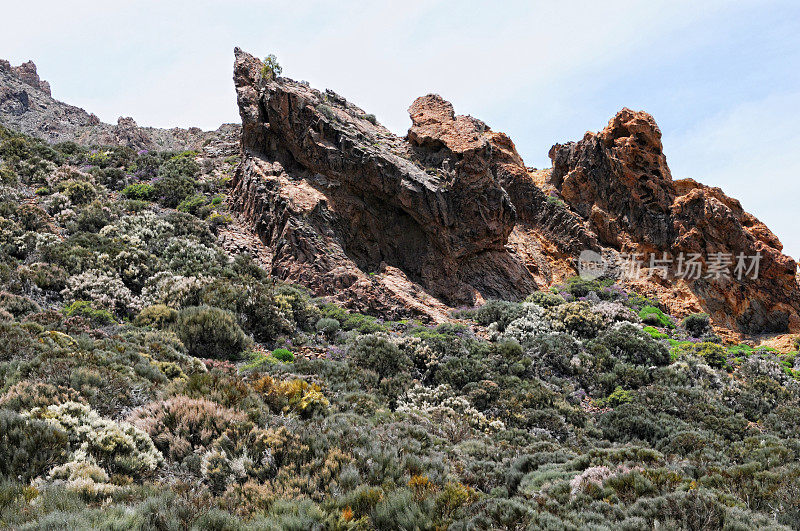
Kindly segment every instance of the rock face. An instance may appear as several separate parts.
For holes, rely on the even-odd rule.
[[[504,164],[516,165],[518,171],[525,171],[520,158],[508,161],[494,154],[494,134],[479,120],[455,115],[450,104],[433,94],[417,99],[410,108],[413,124],[406,139],[399,138],[375,122],[374,118],[329,90],[324,93],[288,79],[261,79],[261,61],[237,49],[234,76],[242,121],[243,160],[235,175],[233,196],[239,209],[251,220],[262,239],[274,252],[270,271],[280,278],[303,283],[320,295],[338,296],[342,301],[355,301],[356,307],[394,317],[412,314],[441,319],[448,306],[473,305],[487,297],[520,298],[536,288],[535,276],[506,245],[516,221],[516,209],[495,175]]]
[[[474,117],[456,115],[452,105],[437,95],[421,96],[408,108],[412,124],[405,138],[396,137],[362,110],[331,91],[322,92],[285,78],[263,79],[261,61],[236,48],[234,78],[242,123],[242,159],[233,181],[233,204],[250,222],[270,253],[265,266],[278,278],[304,284],[318,295],[334,297],[344,304],[392,318],[419,314],[442,321],[450,307],[476,304],[487,298],[521,299],[534,289],[575,274],[575,259],[586,249],[613,256],[628,252],[677,258],[681,253],[701,255],[705,274],[714,253],[761,255],[758,279],[726,277],[630,281],[638,288],[659,294],[677,314],[703,310],[709,312],[718,325],[745,332],[777,331],[799,327],[800,298],[794,260],[781,254],[780,241],[762,224],[719,190],[689,180],[673,181],[662,147],[660,130],[649,114],[622,109],[599,134],[587,133],[582,140],[552,147],[553,170],[538,171],[526,168],[512,141]]]
[[[162,129],[138,126],[132,118],[120,118],[116,125],[103,123],[94,115],[80,108],[63,103],[52,98],[49,83],[40,79],[35,65],[31,60],[17,67],[12,66],[8,61],[0,60],[0,124],[14,130],[52,142],[72,141],[87,145],[125,145],[137,149],[162,150],[196,150],[227,135],[229,130],[236,129],[238,135],[238,125],[226,124],[216,131],[203,131],[198,128],[183,128]]]
[[[581,141],[553,146],[550,152],[554,167],[547,181],[584,221],[587,228],[596,234],[601,244],[622,252],[661,256],[665,253],[675,261],[679,256],[700,255],[703,266],[701,279],[689,278],[686,284],[704,310],[709,312],[718,324],[746,332],[783,331],[788,327],[797,328],[800,309],[800,292],[796,278],[797,264],[789,257],[781,254],[782,245],[766,226],[744,210],[737,200],[727,197],[720,189],[708,187],[689,179],[673,181],[661,145],[661,132],[652,117],[646,113],[622,109],[600,133],[587,133]],[[738,255],[753,256],[760,254],[758,279],[752,273],[739,279],[735,272]],[[731,275],[714,274],[708,269],[719,253],[732,257],[733,263],[727,265]]]

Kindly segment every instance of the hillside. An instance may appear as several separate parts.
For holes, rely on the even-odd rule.
[[[46,100],[46,86],[4,71],[0,95],[22,88],[48,104],[31,108],[24,127],[0,114],[0,172],[0,526],[21,529],[790,529],[800,527],[800,359],[797,342],[785,335],[779,349],[735,339],[735,332],[791,329],[797,316],[795,268],[769,230],[716,189],[671,178],[650,115],[622,110],[604,131],[552,150],[554,168],[542,172],[527,169],[510,139],[431,94],[411,104],[412,127],[404,139],[391,134],[372,116],[339,96],[273,75],[260,61],[237,49],[234,78],[243,124],[196,146],[175,143],[173,150],[150,149],[102,136],[103,125],[74,123],[48,114],[64,105]],[[621,283],[607,275],[594,280],[577,277],[574,259],[584,249],[612,256],[648,247],[659,252],[701,249],[764,253],[763,277],[757,280],[671,283],[659,278]],[[61,130],[57,136],[42,134],[51,119]]]

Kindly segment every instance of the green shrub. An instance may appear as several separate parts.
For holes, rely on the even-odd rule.
[[[525,302],[533,303],[544,308],[551,308],[565,303],[564,298],[557,294],[547,291],[537,291],[528,296],[525,300]]]
[[[318,104],[315,109],[326,118],[332,121],[336,119],[336,114],[331,108],[331,107],[325,104]]]
[[[590,293],[594,293],[602,299],[610,299],[615,297],[614,293],[603,290],[604,286],[608,285],[608,282],[602,282],[596,279],[586,279],[579,277],[573,277],[566,280],[560,290],[565,292],[576,298],[587,297]]]
[[[245,277],[238,281],[230,279],[217,279],[203,287],[199,295],[199,303],[224,309],[233,313],[242,327],[259,342],[270,342],[282,335],[294,333],[297,319],[306,319],[306,314],[302,307],[307,301],[302,301],[277,297],[269,281],[259,281]],[[298,308],[297,315],[292,309]]]
[[[623,322],[615,325],[595,340],[593,344],[605,347],[614,357],[623,361],[637,365],[667,365],[670,361],[670,355],[666,346],[655,340],[646,332],[635,325],[627,322]]]
[[[671,350],[672,357],[676,358],[687,355],[694,355],[703,358],[709,366],[716,368],[723,368],[727,363],[728,349],[721,345],[715,343],[707,342],[694,343],[688,342],[683,342],[674,346]]]
[[[644,306],[639,312],[639,316],[643,323],[663,328],[675,328],[675,326],[671,319],[659,309],[653,306]]]
[[[412,492],[407,489],[398,489],[387,494],[382,501],[377,504],[372,513],[372,521],[378,529],[433,529],[433,523],[414,498]]]
[[[512,302],[497,300],[489,300],[475,312],[475,321],[482,325],[487,326],[496,322],[499,331],[504,331],[509,323],[520,317],[524,314],[524,309],[522,305]]]
[[[163,328],[175,322],[178,316],[178,311],[172,308],[162,304],[158,304],[144,307],[136,317],[135,322],[136,326],[153,326],[157,328]]]
[[[53,466],[63,460],[66,454],[68,442],[67,432],[43,420],[31,419],[6,409],[0,409],[0,475],[13,478],[18,478],[25,482],[43,474]]]
[[[158,176],[153,182],[153,193],[160,203],[165,206],[174,208],[181,202],[196,192],[198,185],[195,177],[201,172],[197,163],[189,156],[178,156],[164,163],[159,169]]]
[[[373,333],[358,337],[350,347],[349,354],[357,366],[376,372],[380,378],[390,377],[410,369],[411,361],[408,355],[404,352],[385,334]]]
[[[602,401],[603,404],[613,408],[633,401],[633,392],[624,389],[620,386],[617,386],[613,392],[607,397]]]
[[[272,357],[282,362],[293,362],[295,358],[293,353],[287,349],[283,348],[278,348],[272,351]]]
[[[129,199],[144,201],[150,200],[154,196],[155,190],[151,184],[143,183],[135,183],[127,186],[121,191],[122,195]]]
[[[263,61],[263,65],[261,71],[262,80],[271,81],[275,79],[282,74],[282,68],[278,62],[277,57],[273,54],[269,54]]]
[[[668,335],[651,326],[646,326],[642,329],[646,332],[654,339],[658,340],[660,339],[664,339],[668,337]]]
[[[205,196],[201,195],[193,195],[178,203],[177,210],[188,213],[193,215],[197,215],[200,208],[207,204],[207,200]]]
[[[692,314],[685,317],[682,323],[683,328],[687,330],[693,337],[700,337],[708,331],[710,327],[710,319],[708,314],[704,313],[695,313],[697,314]]]
[[[84,181],[70,181],[64,185],[64,193],[74,205],[83,205],[88,203],[97,196],[97,192],[95,188],[91,183]]]
[[[215,307],[200,306],[186,308],[180,311],[173,326],[178,337],[191,355],[208,358],[237,359],[243,351],[249,347],[249,340],[230,313]]]
[[[18,183],[18,178],[16,174],[12,168],[4,163],[0,165],[0,184],[10,186],[14,186]]]
[[[62,312],[68,317],[80,316],[96,322],[99,324],[104,325],[110,324],[116,322],[116,320],[112,314],[106,310],[101,308],[95,308],[91,301],[86,301],[78,300],[65,307]]]
[[[331,318],[321,318],[316,322],[315,328],[318,332],[323,333],[326,337],[331,338],[340,330],[341,326],[339,321],[335,319]]]

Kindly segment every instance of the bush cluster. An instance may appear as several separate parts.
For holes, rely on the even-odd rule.
[[[52,146],[0,128],[0,453],[0,526],[13,528],[306,529],[502,529],[799,528],[800,355],[746,344],[726,346],[713,334],[707,316],[693,314],[679,323],[656,301],[605,281],[571,279],[519,302],[497,301],[456,313],[453,322],[388,321],[311,298],[305,290],[276,281],[248,256],[233,256],[220,246],[214,232],[227,207],[223,179],[203,174],[196,153],[162,153],[118,147]]]

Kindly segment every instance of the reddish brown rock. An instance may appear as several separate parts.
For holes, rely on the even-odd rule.
[[[519,257],[505,247],[516,220],[515,207],[493,172],[503,161],[493,156],[492,141],[494,134],[479,120],[454,115],[451,105],[433,94],[419,99],[410,108],[413,124],[407,139],[396,137],[360,109],[329,90],[324,93],[288,79],[261,80],[261,62],[237,48],[234,75],[242,123],[243,160],[233,181],[235,203],[273,252],[271,271],[277,277],[306,284],[317,294],[334,296],[359,308],[392,317],[414,314],[443,319],[448,306],[473,305],[491,296],[517,300],[536,288],[534,277]]]
[[[766,226],[744,210],[737,200],[727,197],[720,189],[708,187],[691,180],[673,181],[662,148],[660,131],[652,117],[646,113],[622,109],[600,133],[587,133],[581,141],[555,146],[549,151],[554,164],[548,183],[555,187],[569,206],[585,220],[589,229],[597,234],[600,243],[620,251],[660,255],[665,252],[672,258],[693,253],[700,254],[704,260],[717,254],[752,256],[761,253],[758,279],[715,276],[706,279],[707,266],[702,279],[690,279],[685,285],[695,296],[700,307],[711,314],[717,324],[750,333],[784,330],[799,327],[800,291],[795,275],[798,266],[790,257],[783,255],[781,242]],[[665,283],[665,289],[674,290],[670,283]],[[734,272],[735,262],[729,269]]]
[[[660,130],[649,114],[622,109],[603,131],[552,149],[553,169],[539,171],[526,168],[512,141],[474,117],[456,115],[451,104],[436,94],[418,98],[409,109],[412,125],[404,139],[396,137],[359,108],[329,90],[324,93],[288,79],[261,79],[261,61],[237,49],[233,73],[242,122],[242,160],[234,179],[233,200],[269,250],[269,270],[274,276],[307,285],[318,295],[331,296],[352,307],[393,318],[412,314],[444,319],[450,306],[477,304],[489,297],[519,299],[537,287],[575,274],[574,260],[585,248],[612,255],[629,252],[676,256],[680,253],[762,253],[759,279],[646,279],[635,284],[643,292],[659,295],[678,314],[706,310],[718,326],[750,332],[797,327],[800,306],[795,263],[781,253],[781,243],[766,227],[720,191],[689,180],[673,181],[663,150]]]

